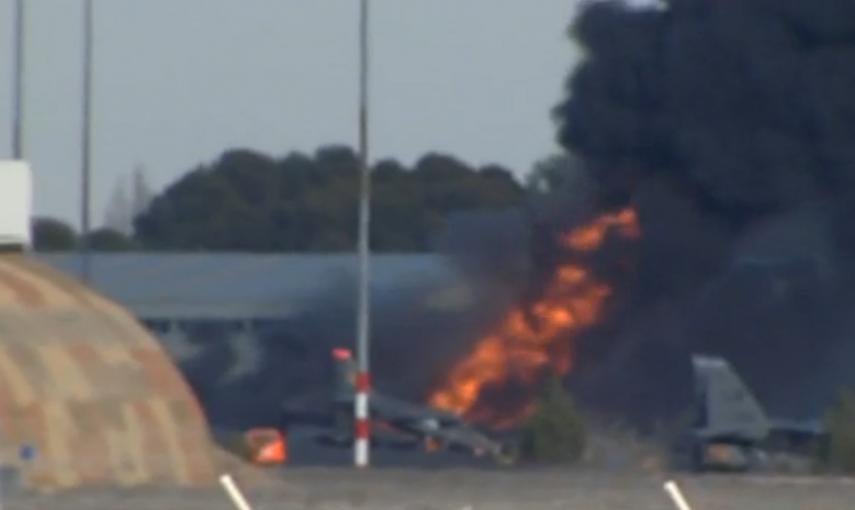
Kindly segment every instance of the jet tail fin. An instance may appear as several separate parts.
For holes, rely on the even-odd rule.
[[[335,373],[334,396],[336,400],[349,400],[354,397],[356,388],[356,381],[357,367],[351,351],[348,349],[339,347],[332,350],[332,355],[335,365]]]
[[[770,428],[769,420],[756,398],[727,361],[719,357],[693,356],[693,366],[699,407],[697,428],[702,435],[725,437],[750,441],[762,440],[768,435]]]

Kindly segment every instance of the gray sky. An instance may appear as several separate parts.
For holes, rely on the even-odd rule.
[[[141,164],[157,190],[199,163],[211,161],[228,148],[247,147],[278,156],[294,150],[310,152],[329,142],[356,145],[357,0],[96,0],[93,157],[93,222],[100,225],[106,203],[117,181]],[[563,82],[578,55],[565,33],[577,0],[373,0],[372,159],[393,157],[409,164],[428,151],[449,152],[472,164],[501,163],[522,174],[529,170],[533,162],[557,150],[549,110],[561,99]],[[81,0],[28,0],[25,152],[34,165],[36,213],[55,216],[78,223],[80,163]],[[0,84],[0,158],[9,157],[11,95],[9,79]],[[9,77],[12,69],[11,35],[0,39],[0,76]],[[11,29],[13,0],[0,0],[0,21]]]

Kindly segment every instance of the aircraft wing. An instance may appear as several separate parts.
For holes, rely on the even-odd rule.
[[[462,424],[461,418],[455,415],[425,406],[414,404],[378,393],[372,393],[369,402],[370,407],[372,414],[394,422],[407,421],[414,421],[433,420],[443,424]]]
[[[826,432],[825,428],[821,422],[815,420],[809,421],[786,420],[778,419],[773,419],[770,423],[772,430],[777,431],[788,432],[819,436],[825,434]]]
[[[819,421],[816,420],[810,421],[786,420],[774,419],[770,423],[770,435],[775,438],[781,438],[785,439],[787,443],[792,445],[805,444],[809,444],[826,439],[828,434],[826,427]]]
[[[371,402],[372,413],[379,418],[386,421],[391,425],[427,440],[433,440],[452,449],[464,450],[479,455],[499,455],[503,449],[501,444],[466,423],[458,416],[428,407],[413,404],[380,394],[372,394]]]
[[[424,439],[428,445],[432,443],[454,449],[462,449],[476,454],[489,454],[499,457],[503,450],[502,445],[470,426],[460,416],[428,406],[411,403],[372,390],[368,403],[372,421],[375,425],[375,439],[380,439],[381,434],[399,435],[404,432],[419,441]],[[331,406],[342,416],[350,416],[355,397],[356,366],[351,353],[348,349],[338,348],[332,352],[337,372],[335,389]]]
[[[463,425],[453,425],[455,426],[442,427],[434,429],[427,427],[416,427],[428,438],[438,440],[442,443],[453,449],[464,449],[473,453],[477,456],[485,455],[498,456],[503,450],[501,443],[497,442],[471,427]]]

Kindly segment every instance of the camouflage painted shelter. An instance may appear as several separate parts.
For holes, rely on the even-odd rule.
[[[187,383],[157,342],[121,307],[71,279],[20,254],[0,254],[0,461],[5,467],[14,466],[23,485],[39,488],[67,488],[91,485],[196,485],[210,482],[214,476],[211,440],[202,410]]]

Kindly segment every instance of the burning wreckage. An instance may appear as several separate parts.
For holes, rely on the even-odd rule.
[[[572,182],[568,193],[554,192],[555,210],[546,212],[550,240],[563,240],[532,255],[534,265],[544,271],[531,294],[456,362],[428,395],[428,404],[479,426],[497,429],[518,425],[532,410],[533,394],[545,373],[572,374],[574,395],[582,404],[648,429],[684,411],[692,402],[690,358],[694,352],[718,353],[743,371],[760,400],[780,414],[818,416],[834,391],[855,385],[851,363],[855,350],[852,335],[855,304],[855,250],[851,136],[855,123],[845,121],[855,98],[839,81],[851,66],[835,52],[847,38],[847,27],[827,21],[852,17],[818,15],[834,11],[828,2],[674,2],[663,9],[628,8],[619,2],[592,2],[573,24],[574,35],[587,55],[567,80],[565,99],[552,111],[559,127],[558,142],[573,158],[559,171]],[[633,239],[630,258],[609,244],[615,237]],[[582,217],[598,218],[563,235],[567,222]],[[721,436],[721,427],[698,427],[709,437]],[[761,12],[765,23],[748,22]],[[801,72],[826,67],[830,72]]]
[[[517,460],[516,431],[535,410],[536,397],[543,381],[552,374],[563,378],[575,368],[587,368],[580,361],[580,339],[601,323],[611,311],[612,286],[598,276],[593,264],[600,263],[601,249],[611,241],[635,243],[642,233],[635,210],[628,208],[600,216],[557,237],[555,244],[560,255],[534,298],[510,308],[460,359],[452,363],[439,384],[434,385],[421,405],[374,390],[370,402],[373,447],[401,450],[455,451],[507,465]],[[688,440],[674,451],[678,461],[688,453],[691,467],[698,470],[746,470],[762,467],[769,442],[802,450],[825,435],[815,423],[769,419],[756,398],[724,358],[692,355],[690,350],[669,365],[660,367],[664,375],[690,359],[696,393],[686,401],[696,411],[693,427],[687,432]],[[349,349],[335,348],[332,353],[335,369],[334,387],[323,406],[284,409],[282,424],[285,431],[303,424],[319,425],[312,437],[316,443],[345,450],[353,446],[353,411],[356,368]]]
[[[517,450],[513,441],[502,441],[534,411],[535,398],[541,384],[549,374],[564,376],[573,368],[574,336],[596,323],[611,293],[609,286],[596,278],[585,262],[585,257],[595,252],[612,235],[628,239],[638,238],[640,231],[635,211],[628,208],[615,213],[602,215],[592,222],[561,236],[556,242],[566,257],[547,278],[541,295],[527,304],[512,307],[491,331],[482,337],[468,354],[454,364],[442,383],[431,391],[426,405],[415,404],[373,390],[370,402],[370,413],[372,417],[372,443],[375,447],[406,448],[421,448],[429,452],[443,449],[468,453],[478,457],[488,457],[500,464],[510,464],[516,460]],[[310,423],[323,426],[314,436],[315,442],[346,449],[353,445],[353,409],[356,369],[350,350],[336,347],[332,353],[336,368],[334,388],[322,412],[309,412],[305,409],[286,408],[283,417],[284,429]]]
[[[551,375],[568,376],[577,361],[577,338],[603,320],[613,288],[597,277],[590,264],[600,248],[611,239],[634,242],[642,234],[635,209],[627,208],[595,219],[560,236],[556,243],[562,255],[548,275],[537,298],[511,308],[463,357],[452,364],[442,380],[430,390],[425,404],[417,404],[374,390],[370,399],[373,447],[401,450],[454,451],[508,465],[517,461],[516,431],[534,411],[536,395],[544,379]],[[753,394],[727,361],[719,357],[690,355],[695,394],[691,400],[695,413],[693,425],[675,451],[675,460],[683,460],[687,453],[690,467],[697,470],[746,470],[763,467],[769,442],[795,451],[823,439],[824,433],[816,423],[769,419]],[[334,386],[322,408],[286,408],[282,422],[285,430],[305,424],[321,425],[313,436],[315,443],[343,449],[352,448],[356,366],[349,349],[337,348],[332,351],[335,370]]]
[[[374,447],[384,447],[394,449],[423,449],[428,452],[444,449],[469,453],[477,457],[488,457],[502,464],[513,462],[512,452],[502,443],[468,423],[460,416],[432,407],[415,404],[374,390],[370,400],[370,413],[372,420],[371,440]],[[314,420],[307,420],[307,415],[297,410],[286,411],[284,418],[286,427],[309,423],[325,426],[314,436],[314,440],[323,445],[341,448],[349,448],[353,446],[354,434],[353,411],[355,395],[357,368],[349,349],[335,348],[332,354],[336,368],[335,383],[326,411],[313,414]]]

